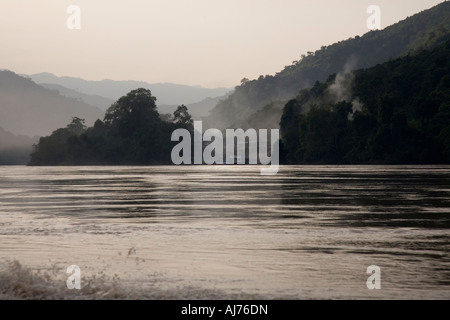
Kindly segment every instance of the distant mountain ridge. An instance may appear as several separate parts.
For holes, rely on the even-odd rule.
[[[97,95],[91,95],[82,93],[75,90],[70,89],[57,84],[41,83],[39,85],[45,88],[58,91],[61,95],[79,100],[84,102],[92,106],[97,107],[105,112],[111,105],[115,100],[107,98]]]
[[[202,100],[198,102],[186,105],[188,111],[192,116],[196,120],[200,120],[208,116],[210,111],[222,100],[224,100],[228,97],[229,93],[222,96],[213,98],[209,97]],[[177,109],[178,105],[159,105],[158,110],[162,113],[173,113]]]
[[[31,138],[26,136],[20,135],[15,135],[7,131],[0,127],[0,165],[22,165],[27,164],[30,159],[30,155],[32,151],[32,145],[38,142],[38,137]]]
[[[66,126],[70,122],[73,117],[78,117],[86,120],[86,124],[91,125],[98,119],[103,119],[104,114],[102,110],[87,104],[85,102],[63,96],[54,90],[50,90],[40,86],[31,80],[20,76],[13,72],[4,70],[0,72],[0,127],[16,135],[37,136],[42,136],[47,135],[57,128]]]
[[[59,77],[50,73],[40,73],[27,76],[38,84],[54,84],[83,93],[83,94],[101,96],[115,101],[132,90],[139,88],[143,88],[150,89],[152,93],[157,99],[157,105],[176,105],[197,103],[208,97],[212,98],[222,96],[231,90],[230,88],[216,88],[212,89],[194,86],[183,85],[168,83],[159,83],[151,84],[146,82],[129,80],[123,81],[119,81],[106,79],[99,81],[91,81],[73,77]]]
[[[375,65],[404,55],[415,50],[433,48],[443,43],[450,38],[450,2],[446,1],[430,9],[423,11],[382,30],[374,31],[326,46],[314,52],[308,52],[308,55],[302,55],[300,59],[273,76],[261,76],[254,80],[243,79],[241,83],[227,99],[221,102],[212,110],[207,122],[207,126],[221,129],[237,127],[250,127],[251,118],[265,106],[277,101],[282,101],[286,102],[297,94],[301,89],[310,87],[317,81],[324,81],[331,75],[339,72],[371,67]],[[278,107],[267,107],[264,111],[266,118],[279,119],[270,125],[274,128],[278,127],[282,109]],[[265,116],[260,112],[257,117],[262,120]]]

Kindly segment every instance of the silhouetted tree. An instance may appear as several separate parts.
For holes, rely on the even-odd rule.
[[[73,118],[71,123],[65,128],[57,129],[49,137],[42,137],[31,155],[30,165],[63,165],[106,164],[169,164],[171,160],[170,154],[174,144],[171,140],[171,134],[176,128],[192,126],[192,120],[185,106],[180,106],[177,113],[177,123],[166,122],[161,119],[156,107],[156,98],[152,96],[150,90],[140,88],[130,92],[113,103],[106,113],[103,121],[97,120],[93,127],[87,128],[84,124],[84,120],[79,118]]]
[[[73,117],[71,123],[67,125],[67,129],[72,133],[76,135],[80,135],[82,133],[86,130],[85,119],[82,119],[77,117]]]
[[[174,123],[181,125],[187,128],[188,129],[193,129],[193,120],[191,116],[188,112],[188,111],[187,107],[183,104],[179,106],[176,109],[173,114],[174,116]]]
[[[335,103],[331,102],[328,88],[335,83],[335,77],[329,77],[326,83],[316,82],[311,89],[301,91],[296,98],[291,100],[285,105],[280,125],[286,158],[290,163],[381,163],[385,164],[410,163],[450,163],[450,63],[450,40],[432,50],[425,50],[366,69],[354,71],[354,81],[350,90],[352,103],[345,101]],[[354,101],[358,101],[358,108],[354,109]]]

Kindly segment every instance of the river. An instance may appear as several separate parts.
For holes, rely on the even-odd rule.
[[[277,176],[260,175],[259,166],[218,166],[90,167],[40,167],[0,166],[0,298],[51,299],[402,299],[450,299],[450,166],[281,166]],[[81,289],[69,289],[67,268],[74,265],[79,267]],[[379,266],[377,282],[381,289],[368,289],[368,266]]]

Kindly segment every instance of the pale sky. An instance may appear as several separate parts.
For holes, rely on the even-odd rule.
[[[366,11],[369,5],[378,5],[381,9],[381,28],[386,27],[418,12],[432,7],[444,0],[0,0],[0,68],[26,74],[49,72],[61,76],[80,77],[89,80],[139,80],[151,83],[166,82],[207,87],[234,87],[245,77],[252,79],[268,74],[273,75],[308,51],[314,51],[323,46],[369,32],[366,22],[370,15]],[[66,11],[71,4],[80,7],[81,29],[70,30],[65,24],[70,16]]]

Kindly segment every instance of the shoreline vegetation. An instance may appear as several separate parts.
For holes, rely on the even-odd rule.
[[[156,99],[148,89],[139,88],[130,92],[118,100],[107,110],[103,121],[98,118],[93,127],[86,127],[84,120],[76,117],[64,128],[57,129],[49,137],[41,137],[38,144],[34,148],[29,165],[144,165],[166,164],[170,163],[170,153],[174,143],[171,142],[171,134],[175,129],[182,128],[192,131],[193,121],[184,105],[179,106],[172,116],[168,115],[161,116],[156,109]]]
[[[312,88],[303,90],[285,105],[280,123],[281,138],[280,143],[280,164],[342,165],[449,164],[450,160],[450,40],[431,50],[425,50],[366,69],[331,75],[325,83],[316,82]],[[182,128],[194,133],[193,120],[186,107],[182,105],[171,115],[160,115],[156,106],[156,99],[148,89],[139,88],[122,97],[107,110],[103,121],[98,119],[92,127],[86,127],[84,120],[76,117],[64,128],[57,129],[49,137],[41,137],[31,155],[30,166],[55,165],[172,165],[171,151],[178,142],[171,141],[171,135],[174,130]]]

